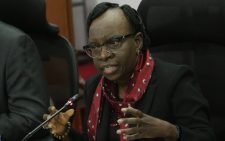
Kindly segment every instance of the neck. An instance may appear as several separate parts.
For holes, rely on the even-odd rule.
[[[131,78],[131,75],[134,73],[131,73],[131,74],[127,76],[120,80],[119,80],[116,82],[118,86],[118,94],[119,98],[123,99],[126,91]]]
[[[120,99],[123,99],[125,95],[126,89],[127,91],[127,85],[122,85],[124,86],[118,85],[118,95]]]

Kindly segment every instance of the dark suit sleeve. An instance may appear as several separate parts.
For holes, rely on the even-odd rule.
[[[17,141],[21,140],[21,138],[35,127],[41,122],[43,113],[46,113],[49,101],[49,98],[46,92],[46,83],[43,78],[43,75],[40,58],[37,51],[35,46],[30,38],[25,35],[20,36],[15,40],[11,40],[15,43],[9,44],[12,46],[6,46],[9,50],[7,56],[5,67],[5,88],[6,96],[8,99],[7,103],[8,107],[6,112],[0,114],[0,133],[3,138],[8,141]]]
[[[186,67],[181,67],[178,71],[174,73],[176,75],[172,81],[176,83],[174,89],[171,91],[174,91],[172,98],[172,105],[173,113],[176,124],[180,126],[181,131],[180,138],[181,141],[213,141],[214,139],[214,135],[210,127],[209,122],[209,117],[208,104],[206,100],[202,94],[197,82],[191,70]]]

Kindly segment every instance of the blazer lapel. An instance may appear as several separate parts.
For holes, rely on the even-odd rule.
[[[109,103],[107,103],[107,101],[105,99],[104,97],[102,105],[103,107],[102,112],[102,116],[100,118],[101,122],[98,127],[97,132],[97,141],[106,141],[108,140],[109,126],[109,120],[110,116],[109,118],[110,112]]]
[[[136,108],[143,112],[143,113],[150,114],[151,112],[151,110],[153,102],[155,95],[155,91],[157,87],[156,82],[157,84],[156,78],[152,75],[153,76],[150,82],[150,84],[147,89],[140,101],[139,101],[136,103],[134,108]]]

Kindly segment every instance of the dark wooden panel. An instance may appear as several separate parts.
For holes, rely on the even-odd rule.
[[[72,4],[71,0],[46,0],[47,6],[47,17],[49,22],[56,24],[60,27],[60,34],[64,36],[74,45],[74,38],[73,27]]]

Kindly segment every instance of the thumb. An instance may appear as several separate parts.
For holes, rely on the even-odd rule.
[[[64,115],[65,115],[65,117],[67,120],[71,118],[70,117],[74,114],[74,109],[70,109],[66,111]]]

